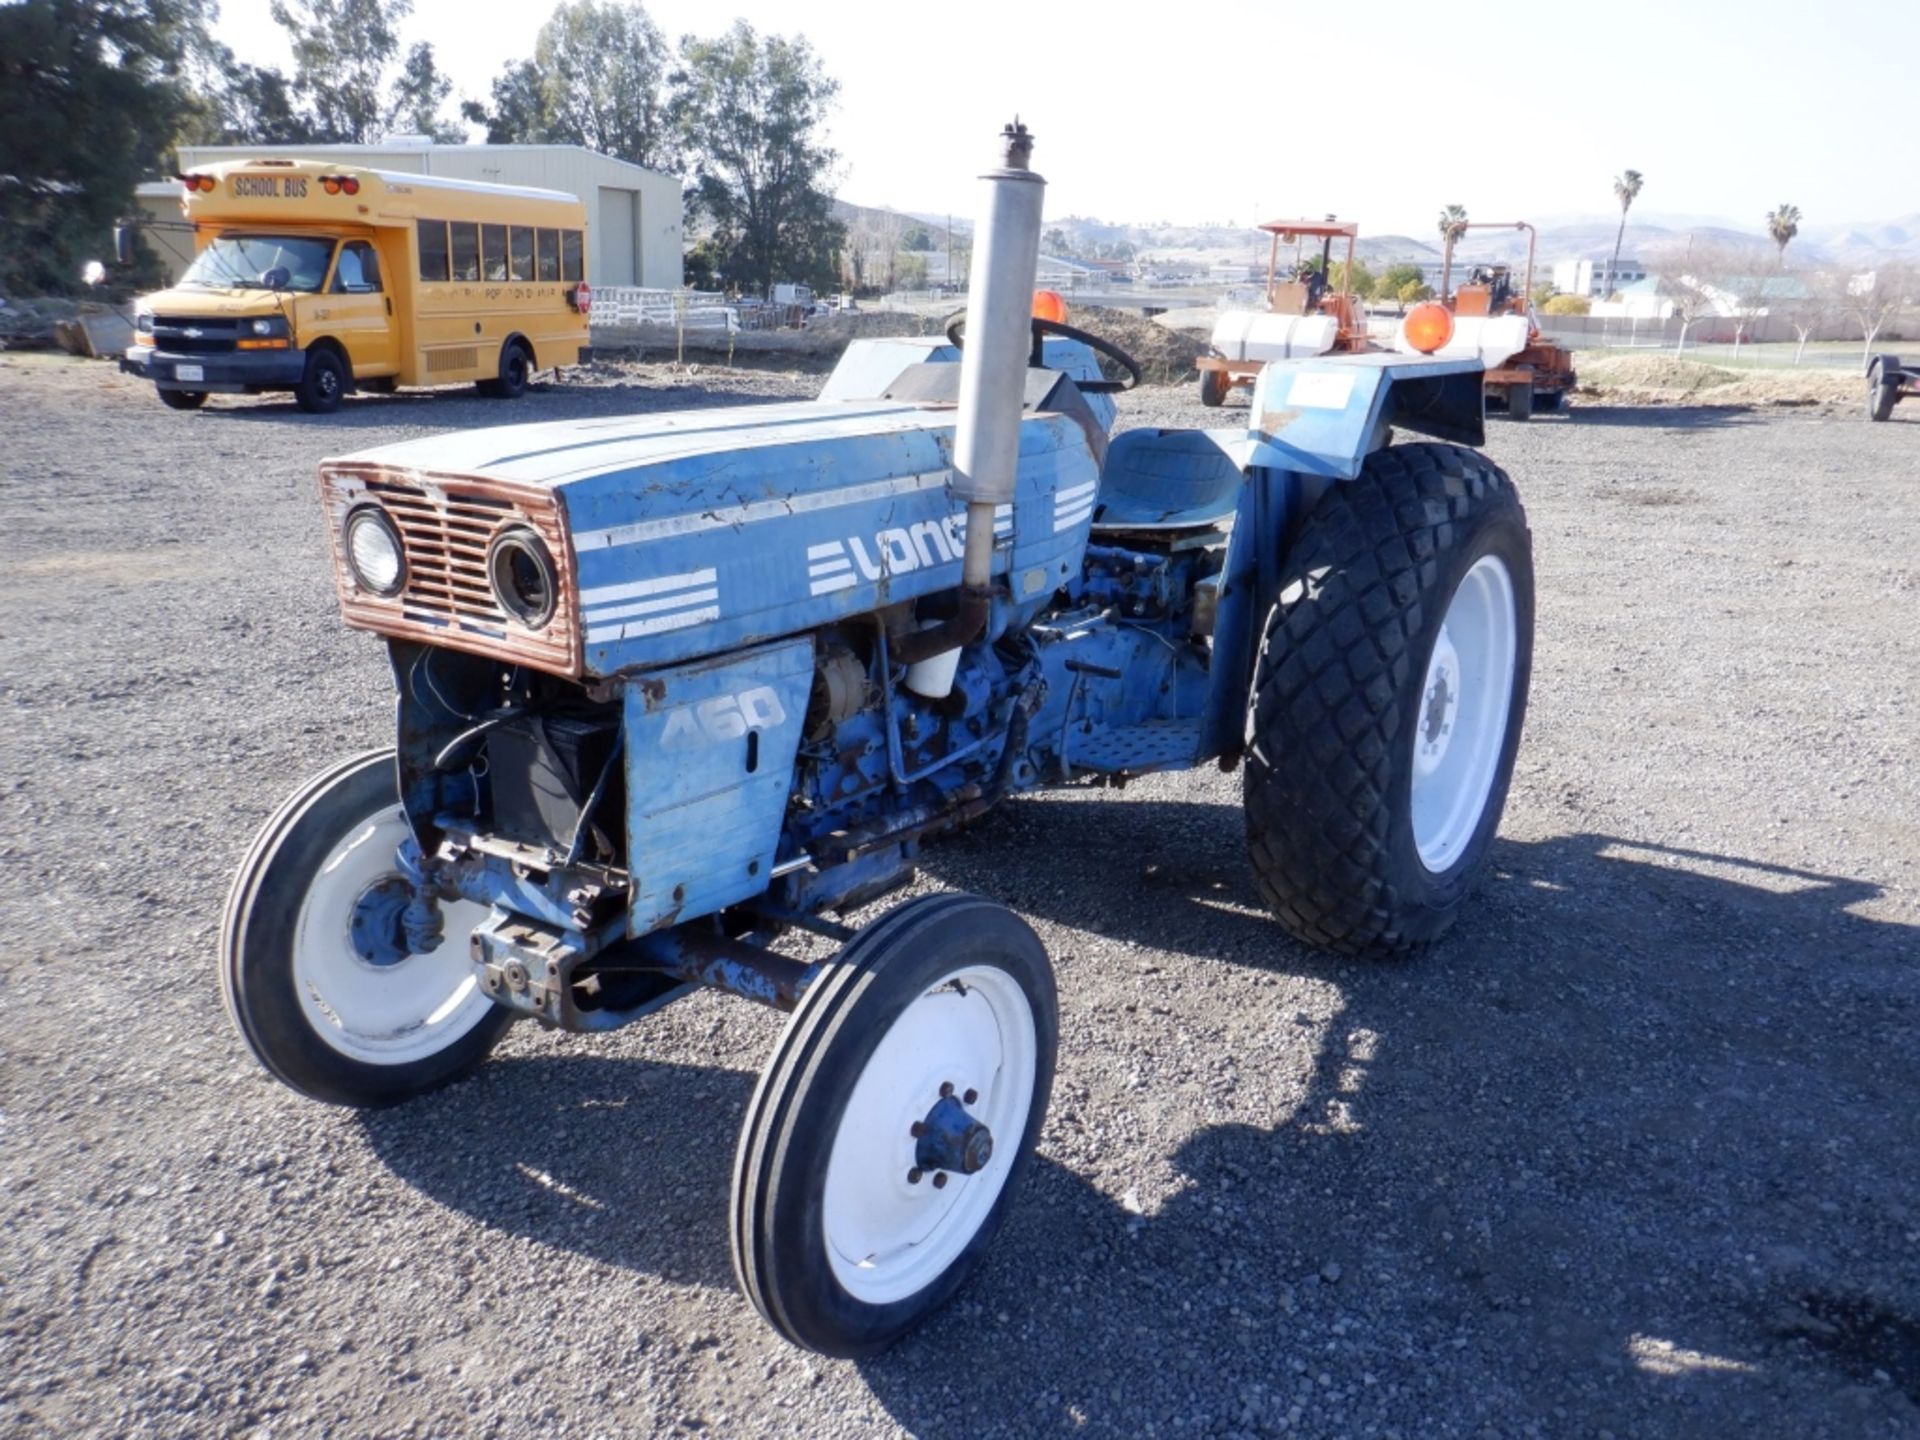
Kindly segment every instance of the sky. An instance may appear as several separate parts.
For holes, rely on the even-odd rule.
[[[1495,11],[1381,0],[1362,6],[1253,0],[1237,5],[971,3],[882,7],[811,0],[649,0],[646,7],[668,38],[719,33],[737,16],[763,31],[806,36],[842,87],[828,138],[840,156],[837,193],[854,203],[918,212],[967,214],[977,203],[972,177],[993,163],[995,135],[1016,111],[1037,135],[1034,165],[1049,181],[1047,214],[1143,223],[1246,223],[1279,216],[1336,213],[1372,233],[1426,233],[1442,204],[1461,203],[1477,218],[1551,220],[1615,211],[1611,178],[1630,166],[1647,177],[1636,214],[1720,218],[1758,230],[1775,204],[1798,204],[1806,227],[1886,220],[1920,211],[1920,150],[1903,138],[1920,50],[1920,6],[1905,0],[1631,0],[1501,7]],[[430,40],[458,95],[484,99],[503,65],[531,54],[546,0],[417,0],[401,38]],[[264,0],[224,0],[218,32],[245,60],[287,66],[289,50]]]

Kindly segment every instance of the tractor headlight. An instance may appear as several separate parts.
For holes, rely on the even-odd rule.
[[[364,589],[378,596],[390,597],[399,593],[406,580],[405,554],[399,534],[384,511],[368,504],[349,513],[344,528],[345,549],[349,566],[357,583]]]
[[[543,628],[553,616],[556,607],[558,582],[553,562],[544,542],[530,529],[516,526],[502,531],[493,540],[488,551],[488,572],[493,592],[503,610],[530,629]]]

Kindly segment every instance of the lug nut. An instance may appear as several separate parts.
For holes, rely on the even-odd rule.
[[[919,1184],[923,1176],[922,1170],[917,1167],[909,1170],[907,1177],[909,1184]],[[937,1186],[940,1182],[940,1178],[937,1176],[935,1182]]]
[[[968,1089],[963,1096],[963,1103],[970,1105],[974,1104],[978,1099],[978,1091],[974,1089]]]
[[[926,1133],[926,1127],[924,1122],[916,1121],[911,1124],[910,1129],[910,1136],[917,1139]]]
[[[954,1085],[950,1082],[942,1082],[939,1088],[939,1095],[943,1098],[950,1097],[954,1091]]]
[[[932,1183],[936,1189],[943,1189],[947,1183],[948,1177],[947,1172],[941,1171],[934,1175]]]

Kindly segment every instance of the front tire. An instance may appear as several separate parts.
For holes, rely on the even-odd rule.
[[[1200,400],[1202,405],[1208,408],[1217,408],[1223,405],[1230,388],[1230,378],[1225,371],[1212,369],[1202,369],[1200,373]]]
[[[172,389],[156,386],[156,390],[160,400],[168,408],[181,411],[191,411],[200,409],[208,398],[208,392],[198,392]]]
[[[1376,451],[1353,482],[1335,484],[1310,514],[1290,555],[1280,593],[1266,623],[1249,714],[1250,747],[1244,789],[1250,855],[1259,889],[1287,930],[1307,944],[1355,956],[1386,956],[1421,949],[1449,927],[1484,865],[1505,801],[1522,728],[1531,668],[1534,598],[1530,535],[1513,485],[1500,469],[1472,450],[1440,444],[1409,444]]]
[[[337,411],[346,392],[348,377],[346,366],[338,354],[330,349],[319,348],[309,354],[304,377],[294,388],[295,401],[301,410],[311,414],[330,414]]]
[[[949,893],[903,903],[856,937],[805,994],[762,1076],[743,1127],[733,1187],[733,1253],[740,1285],[769,1324],[795,1345],[833,1356],[862,1356],[882,1350],[948,1300],[982,1258],[1029,1163],[1050,1095],[1057,1045],[1057,1001],[1051,968],[1038,936],[1014,913],[977,897]],[[985,1159],[975,1144],[932,1154],[928,1137],[966,1133],[970,1121],[986,1128]]]
[[[447,1083],[482,1062],[513,1018],[479,989],[464,938],[486,916],[486,907],[469,902],[442,904],[446,938],[429,954],[407,954],[397,929],[400,873],[393,857],[408,827],[395,793],[395,759],[390,749],[350,759],[310,781],[263,827],[238,873],[227,902],[220,957],[222,988],[232,1018],[251,1052],[269,1072],[302,1095],[324,1102],[361,1107],[393,1104]]]

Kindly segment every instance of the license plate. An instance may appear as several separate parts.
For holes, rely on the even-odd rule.
[[[175,366],[175,379],[182,382],[197,381],[204,381],[204,366],[183,364]]]

